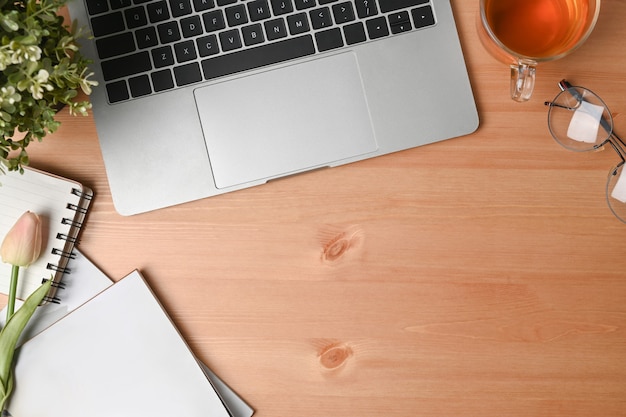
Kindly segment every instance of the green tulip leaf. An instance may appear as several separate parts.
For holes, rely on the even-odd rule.
[[[53,281],[50,279],[44,283],[27,298],[23,304],[8,321],[0,333],[0,410],[3,410],[6,402],[11,394],[13,386],[12,364],[16,346],[20,336],[38,306],[49,292]]]

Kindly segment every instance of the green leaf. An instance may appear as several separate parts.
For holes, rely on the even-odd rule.
[[[19,28],[19,24],[15,21],[4,15],[0,17],[0,27],[1,27],[8,32],[13,32],[18,30]]]
[[[13,386],[12,365],[16,345],[22,332],[38,306],[48,293],[53,281],[50,279],[44,283],[27,298],[23,304],[8,321],[0,333],[0,410],[4,410],[4,406],[6,402],[11,394]]]
[[[18,36],[14,38],[14,41],[19,43],[23,45],[37,45],[38,43],[38,38],[36,37],[31,34],[27,34],[24,36]]]

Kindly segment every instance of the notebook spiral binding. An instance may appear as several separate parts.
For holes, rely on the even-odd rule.
[[[67,218],[63,218],[61,223],[65,225],[69,225],[73,227],[81,228],[82,226],[82,222],[73,221],[73,220]]]
[[[68,252],[55,248],[52,251],[53,254],[61,256],[68,259],[74,259],[76,258],[76,254],[72,252]]]
[[[56,236],[56,238],[60,240],[64,240],[73,244],[74,244],[77,242],[77,238],[70,236],[66,234],[58,233]]]
[[[60,304],[61,298],[57,296],[58,290],[65,290],[65,285],[61,282],[54,281],[52,285],[55,288],[54,295],[44,297],[43,301],[50,303]],[[76,259],[76,253],[57,248],[53,248],[52,253],[59,256],[65,260],[64,265],[68,260]],[[74,233],[68,234],[58,233],[55,239],[66,242],[72,245],[76,244],[78,233]],[[56,273],[67,274],[71,274],[71,269],[66,266],[57,265],[49,262],[45,268]],[[79,229],[83,227],[83,222],[66,217],[61,220],[61,224],[68,225],[72,228]],[[67,203],[66,208],[83,216],[87,214],[87,207],[81,207],[72,203]],[[93,194],[85,193],[76,188],[72,188],[71,193],[72,194],[88,201],[92,201]],[[42,283],[46,282],[49,278],[42,278]]]
[[[60,304],[61,302],[61,298],[57,297],[55,292],[55,295],[51,297],[51,296],[46,295],[43,299],[42,301],[45,302],[49,303]],[[55,287],[58,291],[59,289],[64,290],[66,286],[62,283],[58,282],[53,282],[51,286]],[[43,278],[41,282],[42,284],[49,280],[45,278]]]
[[[77,206],[77,205],[70,203],[68,203],[66,207],[66,208],[77,212],[82,214],[86,214],[88,210],[87,208]]]
[[[54,272],[58,272],[63,274],[70,273],[71,271],[69,268],[65,267],[61,267],[61,266],[50,263],[48,263],[46,269],[47,269]]]
[[[90,200],[94,197],[92,196],[94,195],[85,193],[80,190],[76,188],[72,188],[72,189],[71,193],[74,195],[85,199]]]
[[[52,303],[56,304],[60,304],[61,300],[57,295],[59,290],[64,290],[66,287],[63,282],[54,281],[52,285],[55,289],[54,296],[45,296],[43,299],[44,302]],[[52,263],[48,263],[45,269],[55,272],[59,272],[65,275],[71,273],[71,269],[67,267],[61,267]],[[76,254],[72,252],[71,253],[65,252],[56,248],[51,251],[67,259],[76,259]],[[47,278],[42,278],[42,284],[48,280]]]

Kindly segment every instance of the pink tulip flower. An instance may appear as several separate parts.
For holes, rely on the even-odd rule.
[[[38,215],[32,212],[27,211],[20,217],[5,237],[0,248],[0,254],[3,262],[16,266],[23,267],[27,267],[32,263],[38,259],[41,251],[42,240],[41,221]]]

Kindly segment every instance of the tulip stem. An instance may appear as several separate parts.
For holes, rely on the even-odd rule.
[[[12,265],[12,269],[10,285],[9,292],[9,298],[7,308],[7,316],[6,321],[8,321],[14,313],[15,307],[15,303],[17,290],[17,286],[19,270],[19,266],[15,265]]]

